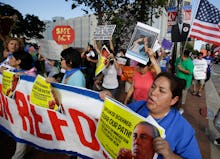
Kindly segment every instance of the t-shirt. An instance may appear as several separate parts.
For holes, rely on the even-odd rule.
[[[147,72],[143,75],[138,72],[136,72],[133,78],[134,84],[134,88],[133,99],[137,101],[140,100],[147,100],[148,98],[148,92],[153,83],[154,77],[152,72],[150,71]]]
[[[65,82],[66,76],[65,74],[62,80],[62,84],[63,83],[68,85],[74,86],[83,87],[85,88],[86,84],[85,86],[85,78],[83,74],[79,69],[78,71],[74,72],[68,79],[66,82],[66,83]]]

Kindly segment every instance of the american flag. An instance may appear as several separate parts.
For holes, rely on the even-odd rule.
[[[204,41],[205,42],[219,46],[220,46],[220,10],[206,0],[201,0],[194,20],[191,28],[190,37],[193,38]]]

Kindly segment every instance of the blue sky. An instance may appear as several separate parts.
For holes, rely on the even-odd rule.
[[[70,0],[67,2],[64,0],[0,0],[2,2],[10,5],[23,14],[23,17],[26,14],[34,14],[34,15],[39,17],[40,20],[51,20],[53,16],[54,17],[57,16],[61,16],[65,18],[66,19],[72,18],[84,15],[84,12],[79,8],[72,10],[71,7],[71,0]],[[209,0],[209,2],[213,4],[219,9],[220,9],[220,5],[219,0]],[[195,7],[198,0],[192,0],[193,9]]]
[[[51,20],[53,16],[54,17],[57,16],[61,16],[65,18],[66,19],[72,18],[84,15],[84,12],[79,8],[72,10],[71,7],[72,1],[70,0],[67,2],[64,0],[0,0],[2,2],[6,4],[8,4],[20,12],[24,17],[26,13],[27,14],[34,14],[34,15],[39,17],[40,20]]]

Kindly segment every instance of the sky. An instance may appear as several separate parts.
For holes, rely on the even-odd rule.
[[[85,15],[85,13],[79,8],[72,10],[71,8],[72,0],[70,0],[67,2],[64,0],[0,0],[0,2],[11,5],[14,9],[18,10],[24,16],[27,14],[32,14],[39,17],[40,20],[52,20],[53,17],[57,16],[61,16],[65,18],[66,19],[73,18]],[[219,0],[208,0],[209,2],[213,4],[219,9],[220,9],[220,5]],[[199,0],[192,0],[192,7],[195,8],[198,1]],[[195,10],[194,8],[193,11]]]
[[[64,0],[0,0],[0,2],[7,4],[8,4],[18,11],[24,16],[27,14],[32,14],[39,17],[40,20],[52,20],[53,17],[58,16],[64,17],[66,19],[73,18],[85,15],[85,13],[79,8],[72,10],[71,8],[72,0],[68,0],[68,2],[67,2]]]

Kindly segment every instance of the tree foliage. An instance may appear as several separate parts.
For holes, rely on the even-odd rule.
[[[118,44],[122,47],[126,48],[126,46],[128,43],[131,36],[131,34],[137,22],[142,22],[146,24],[152,25],[153,21],[153,17],[158,18],[162,13],[163,15],[162,8],[167,6],[168,0],[95,0],[97,1],[89,0],[72,0],[72,9],[73,9],[81,5],[83,5],[94,12],[95,15],[97,15],[98,24],[116,24],[116,29],[114,33],[114,39],[117,45]],[[89,13],[89,11],[85,9],[84,8],[85,13]],[[68,1],[70,0],[66,0],[64,1]]]
[[[27,14],[24,19],[21,13],[9,5],[2,3],[0,3],[0,37],[3,42],[8,36],[15,36],[15,35],[19,37],[22,36],[26,38],[27,39],[35,38],[42,39],[43,37],[42,33],[46,30],[45,29],[46,26],[42,20],[41,22],[37,16]]]

